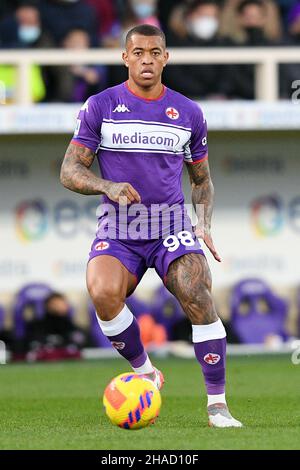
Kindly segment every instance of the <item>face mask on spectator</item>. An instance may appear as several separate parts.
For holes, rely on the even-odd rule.
[[[41,30],[39,26],[29,25],[20,25],[18,31],[18,35],[20,40],[25,43],[34,43],[39,37],[41,33]]]
[[[190,26],[191,33],[196,37],[201,39],[208,40],[212,38],[216,33],[218,29],[219,24],[218,20],[214,17],[210,16],[204,16],[202,17],[191,21],[189,26]]]
[[[133,3],[132,6],[132,8],[136,16],[140,18],[146,18],[152,16],[155,12],[155,6],[147,3]]]

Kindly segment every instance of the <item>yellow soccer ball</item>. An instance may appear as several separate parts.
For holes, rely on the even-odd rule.
[[[124,373],[116,377],[109,383],[104,392],[103,403],[107,416],[113,424],[124,429],[140,429],[154,423],[159,414],[161,406],[161,396],[159,391],[151,380],[133,372],[131,373]]]

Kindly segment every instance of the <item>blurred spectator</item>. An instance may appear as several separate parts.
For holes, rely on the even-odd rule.
[[[290,99],[292,94],[296,90],[292,86],[293,82],[300,79],[300,55],[299,58],[299,64],[295,63],[289,64],[282,64],[280,67],[280,97],[286,99]],[[289,35],[286,39],[285,44],[289,46],[300,46],[300,1],[293,6],[288,15],[288,31]]]
[[[22,2],[15,12],[7,16],[0,24],[0,44],[2,48],[20,48],[24,49],[33,48],[43,48],[52,47],[54,44],[52,39],[48,32],[42,29],[40,14],[39,10],[37,6],[37,2],[28,0]],[[31,95],[32,101],[42,101],[45,97],[46,93],[45,80],[47,80],[47,76],[49,68],[36,65],[32,65],[30,71],[30,77]],[[1,80],[5,86],[6,95],[5,99],[6,103],[14,102],[16,93],[17,73],[16,66],[1,64],[0,69]]]
[[[71,347],[76,349],[80,349],[85,346],[87,340],[87,336],[85,332],[74,324],[70,314],[70,306],[64,295],[57,293],[52,293],[45,301],[45,314],[41,319],[37,319],[27,322],[26,328],[25,347],[27,351],[35,352],[38,356],[43,348],[57,349]]]
[[[195,0],[186,8],[181,22],[185,29],[185,33],[183,37],[177,34],[177,30],[173,30],[168,36],[167,41],[169,47],[218,47],[228,45],[228,41],[218,35],[219,21],[221,10],[219,4],[213,0]],[[189,65],[180,65],[168,66],[164,73],[164,80],[167,85],[182,93],[190,98],[224,98],[223,87],[223,81],[219,78],[223,76],[224,66],[220,65],[194,64]],[[182,11],[177,11],[180,15]]]
[[[188,7],[187,2],[180,2],[174,8],[169,11],[167,27],[166,26],[165,32],[167,39],[172,37],[173,35],[179,38],[183,39],[186,37],[187,31],[186,16]]]
[[[140,24],[149,24],[160,27],[160,25],[157,14],[157,0],[124,0],[123,7],[119,12],[119,18],[113,26],[109,35],[105,38],[104,45],[108,47],[124,47],[125,39],[127,32],[132,28]]]
[[[238,14],[238,20],[244,39],[240,42],[236,42],[236,46],[245,46],[254,47],[278,45],[278,43],[269,39],[265,32],[264,27],[268,20],[266,5],[264,1],[260,0],[243,0],[238,6],[237,10]],[[255,95],[255,66],[251,64],[240,64],[228,67],[224,86],[225,92],[228,97],[236,99],[254,99]]]
[[[158,0],[158,4],[159,20],[161,24],[162,28],[165,32],[166,33],[168,33],[168,31],[170,16],[171,15],[173,10],[179,5],[183,6],[184,8],[184,3],[186,3],[182,0]]]
[[[133,22],[136,24],[150,24],[158,27],[160,26],[157,14],[157,0],[129,0],[129,4],[132,10],[133,14]]]
[[[269,38],[265,31],[265,27],[268,23],[269,20],[267,7],[267,3],[262,0],[243,0],[239,5],[237,9],[238,15],[238,22],[243,35],[242,45],[253,46],[265,46],[274,44],[273,40]]]
[[[84,0],[95,9],[96,17],[98,39],[101,43],[102,38],[109,34],[117,20],[117,14],[115,6],[113,0]]]
[[[244,0],[225,0],[221,18],[220,30],[221,34],[226,36],[237,42],[242,43],[247,40],[243,25],[243,21],[240,16],[244,16],[244,21],[249,27],[252,22],[257,23],[257,17],[262,15],[258,12],[259,8],[254,5],[255,2],[250,2],[250,5],[244,6]],[[263,8],[265,19],[262,23],[262,27],[264,35],[269,41],[279,41],[282,36],[282,22],[278,5],[272,0],[262,0],[258,3],[261,3]],[[239,14],[240,6],[243,12]]]
[[[47,99],[48,101],[69,102],[84,102],[88,97],[101,91],[107,86],[106,77],[106,66],[84,65],[77,64],[72,66],[53,67],[53,79],[51,84],[49,84],[49,89]],[[88,32],[81,29],[74,29],[67,33],[62,42],[62,47],[69,49],[75,49],[82,52],[90,47],[90,38]]]
[[[90,43],[94,46],[98,46],[97,35],[97,31],[96,18],[94,9],[83,0],[44,0],[41,5],[42,18],[44,26],[49,30],[55,39],[56,43],[60,44],[63,39],[71,29],[83,29],[89,32],[90,38]]]
[[[0,46],[3,48],[11,48],[48,47],[53,45],[53,41],[47,31],[42,28],[40,13],[36,1],[32,0],[23,1],[19,7],[14,11],[16,12],[10,14],[3,19],[0,24]]]

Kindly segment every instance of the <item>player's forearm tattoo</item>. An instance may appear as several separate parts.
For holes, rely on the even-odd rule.
[[[201,254],[190,253],[175,260],[171,263],[168,272],[166,285],[168,289],[178,300],[187,316],[193,324],[209,324],[217,320],[218,316],[210,293],[211,289],[211,276],[207,261]]]
[[[92,164],[96,154],[87,148],[75,145],[71,143],[68,148],[65,155],[61,169],[60,180],[63,185],[64,186],[72,191],[87,195],[94,195],[105,194],[109,182],[97,176],[89,169]]]
[[[213,209],[214,189],[213,184],[211,180],[208,161],[207,159],[203,161],[193,165],[187,165],[191,183],[192,185],[192,202],[194,207],[197,213],[196,205],[203,204],[204,206],[204,229],[210,229],[211,224],[211,220]]]

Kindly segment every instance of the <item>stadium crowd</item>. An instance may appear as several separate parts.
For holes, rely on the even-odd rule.
[[[82,51],[88,48],[103,47],[122,47],[126,33],[134,25],[146,23],[161,27],[165,33],[169,47],[212,47],[277,46],[281,45],[289,47],[300,45],[300,0],[2,0],[0,6],[0,49],[56,48],[76,49]],[[82,102],[89,96],[126,79],[126,70],[123,66],[87,65],[83,66],[74,64],[73,66],[32,66],[31,75],[31,91],[33,102]],[[165,70],[164,83],[193,99],[254,99],[254,66],[249,64],[231,65],[191,65],[171,65]],[[300,78],[300,59],[298,64],[288,64],[280,66],[280,98],[289,99],[291,94],[291,82]],[[7,94],[7,102],[14,102],[16,74],[15,67],[0,63],[0,80],[5,83]]]

